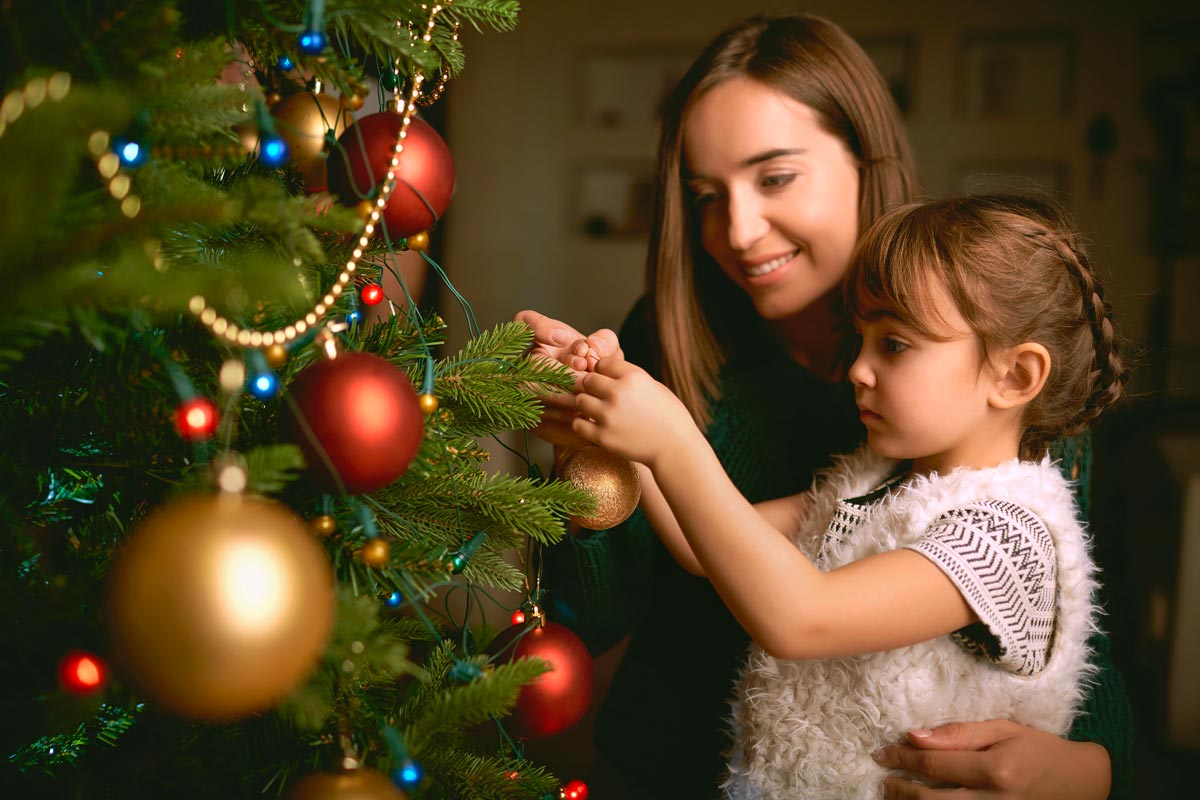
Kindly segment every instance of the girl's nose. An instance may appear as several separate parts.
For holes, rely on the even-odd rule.
[[[847,375],[852,384],[856,386],[869,387],[873,384],[873,372],[862,350],[860,351],[849,369]]]

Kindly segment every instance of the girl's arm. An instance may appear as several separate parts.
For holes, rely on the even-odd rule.
[[[694,552],[675,515],[659,487],[650,469],[641,463],[635,464],[641,481],[641,509],[668,551],[685,570],[694,575],[705,577],[706,573]],[[767,525],[778,532],[795,531],[800,525],[807,495],[799,494],[756,504],[752,507]]]
[[[606,359],[584,380],[585,392],[576,399],[581,415],[573,429],[584,438],[646,465],[700,567],[747,632],[770,654],[787,660],[851,655],[903,647],[957,630],[977,618],[953,582],[933,563],[915,551],[901,550],[876,555],[827,573],[819,572],[800,550],[745,499],[727,477],[713,451],[680,402],[668,390],[637,367],[617,359]],[[771,518],[779,512],[779,505],[768,508]]]

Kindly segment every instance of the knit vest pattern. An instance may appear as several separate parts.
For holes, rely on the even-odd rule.
[[[723,787],[729,800],[854,800],[883,797],[881,783],[889,772],[869,756],[877,748],[904,740],[905,731],[959,721],[1004,718],[1058,735],[1065,734],[1083,702],[1085,684],[1095,672],[1087,642],[1097,623],[1095,571],[1086,534],[1077,518],[1070,485],[1048,457],[1037,463],[1013,460],[993,468],[919,477],[891,493],[848,540],[824,545],[820,567],[828,571],[872,555],[914,544],[944,512],[984,500],[1010,502],[1025,507],[1042,521],[1053,538],[1058,581],[1053,642],[1044,669],[1031,676],[1019,676],[965,650],[948,635],[900,649],[851,657],[798,661],[777,660],[753,644],[736,685],[730,720],[734,744],[729,756],[729,774]],[[862,496],[878,485],[898,466],[863,447],[838,461],[814,481],[808,513],[794,541],[811,557],[815,557],[840,499]]]

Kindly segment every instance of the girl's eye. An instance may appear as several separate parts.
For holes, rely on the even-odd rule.
[[[893,354],[901,353],[909,349],[909,345],[902,341],[892,336],[886,336],[884,339],[884,348],[886,352]]]
[[[762,180],[762,186],[766,188],[775,189],[786,186],[795,180],[795,174],[789,173],[781,173],[779,174],[773,174],[765,176]]]

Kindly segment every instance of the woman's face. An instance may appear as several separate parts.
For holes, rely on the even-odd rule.
[[[749,295],[760,315],[769,320],[784,320],[803,311],[841,285],[857,235],[860,173],[854,158],[841,141],[821,128],[812,109],[784,94],[746,78],[734,78],[706,92],[687,112],[683,125],[686,184],[700,228],[702,246],[730,278]]]

